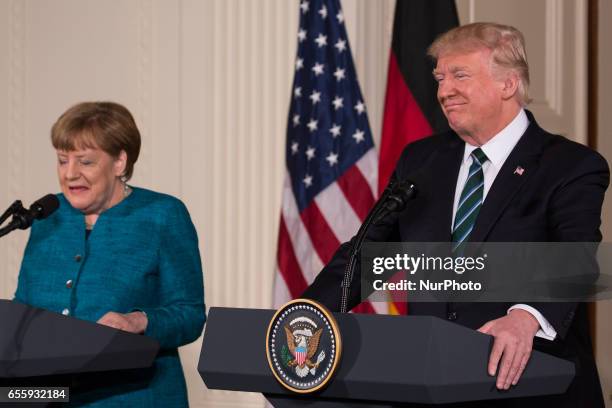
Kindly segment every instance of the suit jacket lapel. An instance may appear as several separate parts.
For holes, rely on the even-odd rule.
[[[531,123],[503,165],[486,197],[475,224],[474,228],[468,241],[475,242],[485,241],[489,232],[501,215],[506,209],[513,197],[517,194],[521,187],[537,169],[544,144],[543,132],[536,123],[532,115],[528,113],[529,118]]]
[[[453,218],[452,214],[457,179],[464,151],[465,144],[458,136],[454,135],[447,145],[439,150],[433,164],[433,168],[430,174],[432,178],[427,183],[431,197],[429,212],[436,215],[433,221],[430,225],[432,229],[433,241],[450,241]]]

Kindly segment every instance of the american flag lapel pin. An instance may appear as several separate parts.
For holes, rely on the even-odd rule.
[[[517,175],[522,176],[524,174],[525,170],[523,167],[519,166],[518,165],[514,171],[514,174]]]

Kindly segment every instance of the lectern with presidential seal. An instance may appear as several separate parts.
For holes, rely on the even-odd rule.
[[[503,393],[496,390],[494,377],[489,376],[480,363],[487,360],[492,337],[432,316],[397,316],[332,313],[316,302],[306,299],[296,299],[275,310],[214,307],[210,309],[198,365],[198,370],[207,388],[262,393],[273,407],[306,407],[337,408],[342,406],[376,408],[390,407],[407,403],[442,404],[560,393],[568,386],[574,375],[574,366],[570,362],[535,351],[519,385]]]

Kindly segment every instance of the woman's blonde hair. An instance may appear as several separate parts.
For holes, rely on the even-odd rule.
[[[124,106],[113,102],[82,102],[71,107],[58,118],[51,130],[51,138],[54,148],[58,150],[70,151],[82,148],[99,148],[114,158],[118,157],[121,151],[125,151],[127,155],[126,168],[123,177],[128,181],[133,173],[134,165],[138,158],[141,145],[141,137],[132,115]]]

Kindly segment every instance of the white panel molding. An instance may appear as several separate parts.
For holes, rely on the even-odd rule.
[[[275,2],[245,3],[229,1],[215,4],[214,53],[213,79],[210,83],[214,101],[212,153],[213,168],[212,191],[213,209],[211,251],[212,272],[218,276],[207,295],[215,305],[254,307],[271,304],[271,285],[274,267],[278,211],[280,204],[280,189],[284,165],[284,144],[287,109],[293,70],[297,13],[297,4]],[[288,7],[293,17],[287,21]]]
[[[212,162],[212,171],[210,183],[212,187],[210,191],[212,204],[212,230],[208,230],[210,250],[207,254],[210,267],[209,287],[205,288],[208,306],[222,304],[221,300],[225,298],[223,287],[223,280],[219,273],[224,270],[223,266],[224,230],[225,223],[222,219],[224,210],[223,189],[224,182],[220,179],[222,173],[219,169],[222,162],[221,156],[223,144],[223,140],[227,134],[222,116],[223,112],[222,99],[225,89],[224,85],[220,80],[226,64],[225,54],[229,52],[228,47],[218,43],[222,41],[229,42],[223,30],[225,23],[226,3],[212,2],[214,18],[213,24],[214,28],[212,48],[212,58],[214,62],[212,80],[206,85],[211,85],[213,101],[212,130],[212,135],[220,135],[210,140],[212,154],[209,158]]]
[[[387,0],[375,2],[361,0],[356,4],[359,25],[357,29],[353,54],[360,86],[366,105],[371,129],[375,145],[379,146],[381,137],[387,77],[388,63],[392,37],[395,0]],[[346,22],[351,25],[351,20]]]
[[[241,294],[241,303],[244,307],[252,301],[253,294],[247,284],[250,269],[249,262],[249,251],[253,243],[248,240],[246,233],[248,217],[255,202],[248,199],[247,183],[252,176],[246,172],[247,164],[253,159],[251,145],[252,138],[246,133],[255,125],[249,116],[248,103],[251,99],[248,84],[253,65],[250,61],[256,62],[256,51],[249,48],[249,27],[251,8],[254,2],[242,2],[235,0],[232,4],[234,13],[229,15],[235,18],[236,39],[233,67],[235,69],[233,78],[227,78],[228,83],[233,81],[235,85],[233,98],[228,100],[228,115],[237,110],[239,114],[237,120],[233,121],[230,137],[232,148],[227,148],[225,164],[227,169],[231,168],[234,176],[229,185],[234,185],[234,191],[228,190],[233,195],[230,199],[235,205],[233,213],[228,213],[228,219],[233,220],[234,230],[234,238],[227,241],[226,248],[230,251],[233,264],[234,279],[228,283],[228,288],[234,288],[236,292]],[[236,256],[237,248],[231,245],[232,241],[238,243],[240,256]],[[239,160],[235,160],[235,150],[241,151],[241,156]]]
[[[182,147],[184,195],[199,233],[203,258],[207,306],[266,308],[272,305],[272,281],[274,276],[282,181],[284,173],[285,132],[294,70],[298,14],[298,2],[279,0],[247,2],[238,0],[218,1],[184,0],[181,7],[181,47],[181,96]],[[196,407],[263,407],[263,399],[260,395],[206,389],[194,368],[185,367],[189,389],[190,405]],[[198,356],[201,341],[180,350],[185,362]]]
[[[10,178],[8,160],[11,142],[9,132],[9,101],[11,97],[10,90],[10,58],[4,58],[0,60],[0,89],[6,89],[5,98],[0,98],[0,193],[0,206],[2,211],[10,202],[8,181]],[[5,36],[0,36],[0,55],[10,57],[11,42],[8,34],[12,28],[10,22],[11,16],[10,9],[12,3],[6,2],[0,2],[0,26],[5,27]],[[7,297],[12,278],[9,274],[7,268],[8,266],[6,262],[0,262],[0,298]],[[6,238],[0,241],[0,259],[7,259],[8,244]]]
[[[469,0],[469,23],[475,22],[476,20],[476,0]]]
[[[528,108],[538,112],[538,117],[545,116],[550,121],[562,119],[563,111],[563,96],[564,89],[562,85],[564,81],[564,74],[567,75],[567,70],[564,70],[564,57],[565,53],[563,49],[564,38],[563,33],[567,28],[564,23],[564,15],[563,4],[556,0],[546,0],[545,6],[544,25],[544,33],[545,39],[543,51],[545,55],[545,80],[544,95],[531,95],[533,100]]]
[[[137,70],[137,105],[135,115],[135,119],[139,128],[143,142],[138,163],[138,176],[144,185],[152,185],[152,152],[154,148],[154,138],[151,137],[152,133],[152,106],[153,102],[152,81],[153,46],[152,48],[153,28],[153,5],[152,0],[138,0],[137,7],[137,40],[138,44],[137,49],[138,53],[137,58],[138,63]]]
[[[341,6],[343,11],[345,28],[347,32],[348,40],[351,47],[356,68],[359,75],[360,69],[360,64],[354,54],[361,54],[357,47],[358,43],[357,40],[359,24],[358,13],[358,0],[341,0]]]
[[[26,183],[24,176],[25,172],[26,114],[25,106],[26,84],[26,19],[27,5],[24,1],[12,0],[10,4],[9,31],[10,40],[9,61],[9,72],[8,107],[9,131],[7,149],[8,175],[7,186],[9,201],[23,195],[23,187]],[[26,238],[24,234],[13,234],[6,238],[7,264],[7,272],[5,277],[6,285],[3,285],[1,296],[7,298],[12,298],[12,291],[16,288],[17,278],[24,243]]]
[[[219,94],[215,93],[215,99],[219,98],[223,109],[221,119],[224,123],[224,131],[220,133],[225,138],[225,143],[221,146],[222,152],[215,179],[220,180],[226,180],[222,194],[214,199],[221,199],[219,207],[223,210],[217,215],[222,215],[223,222],[221,226],[223,236],[222,241],[223,261],[226,279],[223,279],[223,297],[228,304],[244,306],[245,293],[236,290],[235,286],[238,282],[240,272],[237,267],[239,254],[243,248],[240,237],[237,233],[238,227],[234,219],[238,214],[238,204],[236,194],[236,185],[238,178],[236,165],[244,160],[243,152],[236,149],[237,126],[242,118],[241,113],[236,105],[239,96],[237,84],[238,80],[239,66],[237,51],[238,34],[239,28],[235,17],[239,6],[236,0],[228,0],[224,2],[223,35],[226,39],[226,51],[224,61],[225,71],[218,71],[220,82],[223,87]],[[240,300],[236,299],[234,295],[240,296]]]
[[[574,24],[575,54],[573,60],[575,61],[574,88],[574,99],[566,102],[569,106],[573,105],[574,115],[574,129],[571,136],[573,140],[584,144],[588,143],[587,127],[588,105],[588,68],[587,64],[588,54],[588,31],[587,24],[588,6],[586,1],[575,1],[574,6]]]
[[[534,101],[534,105],[545,105],[553,114],[562,115],[562,102],[563,54],[563,8],[559,1],[553,0],[546,0],[545,29],[545,67],[546,71],[545,84],[545,101]]]
[[[213,64],[218,64],[218,57],[214,52],[218,36],[213,34],[219,23],[217,1],[183,0],[173,5],[177,7],[178,53],[160,56],[160,60],[178,56],[178,95],[178,127],[179,149],[177,157],[180,161],[178,174],[180,186],[180,195],[188,207],[198,233],[203,266],[205,286],[205,302],[209,307],[221,279],[214,272],[219,268],[216,254],[224,244],[218,241],[219,232],[211,226],[218,214],[215,208],[219,194],[213,190],[218,184],[215,163],[218,154],[214,150],[224,141],[214,128],[217,123],[219,102],[212,91],[214,83],[214,73]],[[187,382],[190,406],[195,407],[215,406],[210,403],[209,394],[197,371],[197,364],[202,343],[201,338],[195,342],[179,349]],[[171,7],[167,2],[160,2],[160,7]],[[168,139],[167,135],[159,134],[160,139]],[[166,21],[161,14],[159,22]],[[165,112],[165,105],[159,112]],[[164,154],[158,156],[163,160]]]
[[[393,26],[395,14],[396,0],[388,0],[384,9],[384,38],[387,38],[389,43],[389,53],[390,51],[391,42],[393,31]],[[386,77],[385,80],[386,83]]]
[[[544,95],[531,95],[533,99],[528,108],[533,110],[538,120],[547,130],[557,133],[567,133],[567,122],[571,123],[573,119],[564,117],[564,99],[567,93],[567,89],[563,87],[563,83],[571,79],[566,77],[572,71],[564,63],[564,57],[567,53],[564,49],[565,38],[563,34],[567,29],[564,19],[563,3],[554,0],[546,0],[544,20],[544,50],[539,50],[545,54],[545,78]],[[551,124],[556,125],[551,128]]]
[[[539,121],[548,130],[555,133],[559,133],[571,139],[586,144],[587,76],[587,57],[586,0],[578,0],[571,2],[561,2],[554,0],[546,0],[545,31],[545,68],[546,76],[544,100],[536,98],[530,106],[536,113]]]
[[[178,174],[179,178],[178,183],[179,195],[183,197],[184,189],[184,179],[185,173],[181,164],[184,162],[184,139],[185,139],[183,118],[185,118],[184,107],[184,99],[183,95],[184,87],[184,70],[183,70],[185,42],[183,27],[184,26],[183,13],[185,6],[183,0],[177,0],[177,20],[178,18],[177,31],[178,40],[177,45],[177,79],[176,83],[177,87],[177,116],[176,120],[177,130],[177,136],[179,140],[179,153]]]

